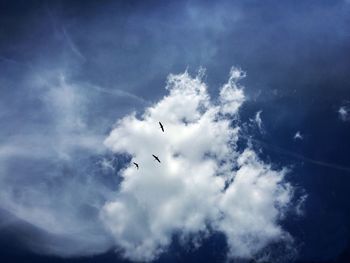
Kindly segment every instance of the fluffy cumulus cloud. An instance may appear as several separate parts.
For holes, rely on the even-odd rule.
[[[127,154],[131,156],[131,161],[120,173],[122,180],[115,195],[108,200],[100,210],[100,218],[108,231],[111,232],[119,251],[127,258],[134,261],[152,261],[168,248],[175,233],[188,242],[195,242],[199,246],[201,237],[206,236],[213,231],[219,231],[226,236],[229,258],[253,258],[266,247],[277,242],[288,242],[292,240],[280,224],[292,202],[293,188],[284,178],[286,169],[276,170],[261,160],[252,148],[248,146],[242,150],[237,146],[240,135],[238,120],[238,111],[245,99],[243,89],[237,81],[245,75],[239,69],[231,69],[229,80],[220,90],[219,99],[211,100],[200,74],[195,79],[186,72],[179,75],[170,75],[166,87],[168,94],[158,102],[146,108],[142,115],[131,114],[119,120],[105,141],[105,146],[115,153]],[[160,163],[153,159],[152,154],[159,156]],[[164,126],[164,133],[159,126],[159,120]],[[139,170],[134,167],[133,162],[139,163]]]

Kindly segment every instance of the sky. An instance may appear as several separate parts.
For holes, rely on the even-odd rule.
[[[348,187],[350,183],[350,59],[350,1],[298,1],[131,1],[18,1],[0,1],[0,260],[6,262],[285,262],[311,263],[350,262],[350,208]],[[161,162],[155,161],[151,154],[158,156]],[[164,133],[159,126],[159,121],[164,125]]]

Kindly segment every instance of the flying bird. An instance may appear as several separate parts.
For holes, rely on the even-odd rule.
[[[136,166],[137,169],[139,169],[139,165],[135,162],[132,163]]]
[[[164,128],[161,122],[159,122],[160,127],[163,132],[164,132]]]
[[[152,154],[152,155],[155,159],[156,160],[160,163],[161,163],[161,162],[158,157]]]

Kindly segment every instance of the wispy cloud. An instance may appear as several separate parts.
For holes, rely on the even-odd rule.
[[[293,139],[296,140],[303,140],[303,135],[299,132],[301,131],[297,131],[294,136]]]
[[[27,68],[31,69],[32,67],[32,65],[30,63],[17,60],[7,57],[3,56],[0,55],[0,61],[7,63],[8,63],[20,66],[21,67]]]
[[[242,135],[242,137],[248,140],[256,143],[260,146],[265,148],[293,158],[301,160],[312,164],[340,170],[347,172],[350,172],[350,167],[333,163],[327,162],[322,160],[318,160],[308,157],[304,155],[272,144],[265,142],[264,141],[255,139],[249,136]]]
[[[262,110],[261,110],[257,112],[255,116],[255,123],[256,123],[258,127],[260,132],[263,132],[263,128],[262,123],[263,125],[261,117]]]
[[[78,57],[84,61],[86,60],[85,56],[82,53],[71,37],[67,31],[65,27],[62,27],[62,32],[66,40],[68,45],[74,54],[78,56]]]
[[[114,88],[112,89],[107,89],[102,87],[96,86],[91,85],[91,88],[99,92],[105,93],[113,96],[120,97],[128,98],[136,101],[141,104],[141,105],[146,106],[151,104],[151,102],[145,99],[130,92],[123,90]]]
[[[58,71],[44,71],[28,79],[28,85],[48,123],[44,129],[35,129],[36,134],[19,132],[0,147],[0,182],[3,187],[0,193],[1,207],[20,219],[36,227],[46,234],[32,237],[28,246],[38,252],[65,256],[97,254],[114,247],[130,260],[142,261],[155,259],[170,246],[173,237],[177,232],[183,242],[195,242],[198,247],[203,237],[211,235],[211,231],[219,231],[227,237],[229,258],[258,258],[261,251],[274,242],[289,243],[293,240],[279,224],[292,204],[293,188],[284,178],[286,169],[276,170],[259,159],[256,153],[248,146],[242,152],[236,150],[239,137],[238,112],[245,99],[244,88],[237,83],[245,74],[235,67],[230,73],[229,81],[221,87],[218,101],[214,103],[209,95],[201,74],[193,78],[187,73],[169,76],[166,88],[168,92],[160,101],[152,104],[131,93],[117,91],[114,95],[138,101],[145,107],[142,115],[130,114],[118,120],[114,128],[106,139],[103,130],[91,126],[87,115],[89,111],[89,91],[92,85],[73,82],[66,73]],[[116,166],[114,155],[131,157]],[[106,94],[116,92],[100,88],[92,88]],[[162,163],[153,162],[152,154],[158,155]],[[161,132],[158,126],[160,120],[165,127],[165,133]],[[136,161],[141,167],[137,171],[131,161]],[[112,156],[106,153],[106,147],[112,151]],[[118,177],[114,177],[120,168]]]
[[[82,92],[85,88],[70,80],[64,72],[60,71],[43,70],[34,72],[30,71],[25,82],[25,91],[21,90],[21,96],[16,97],[16,101],[22,108],[22,112],[33,119],[26,121],[20,121],[18,127],[0,143],[0,208],[5,210],[17,219],[15,224],[24,224],[26,231],[35,228],[40,234],[34,235],[29,239],[24,241],[30,248],[41,253],[56,254],[63,256],[84,255],[104,252],[113,245],[109,236],[98,219],[98,210],[111,193],[111,189],[101,177],[101,170],[93,165],[93,160],[105,151],[103,144],[104,134],[98,129],[90,127],[87,119],[88,107],[87,92]],[[13,118],[12,114],[8,114],[2,119]],[[115,179],[109,182],[116,184]],[[34,100],[33,108],[27,106],[31,106]]]
[[[349,102],[345,102],[344,104],[343,102],[343,105],[339,107],[338,112],[339,118],[343,121],[349,121],[350,119],[350,104]]]

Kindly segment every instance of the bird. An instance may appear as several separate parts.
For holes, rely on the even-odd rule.
[[[137,169],[139,169],[139,165],[135,162],[132,163],[136,166]]]
[[[152,155],[155,159],[156,160],[160,163],[161,163],[161,162],[158,157],[152,154]]]
[[[163,132],[164,132],[164,128],[161,122],[159,122],[160,127]]]

